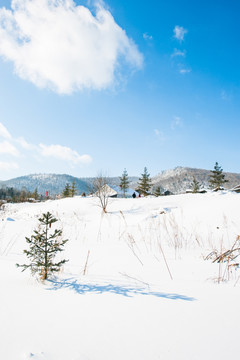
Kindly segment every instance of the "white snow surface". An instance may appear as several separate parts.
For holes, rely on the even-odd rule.
[[[221,251],[231,248],[240,232],[240,194],[223,193],[189,194],[157,198],[111,199],[107,214],[103,214],[96,199],[78,197],[33,204],[8,204],[0,214],[0,263],[1,285],[0,308],[0,359],[7,360],[199,360],[239,358],[240,288],[240,269],[228,273],[228,281],[216,281],[220,276],[226,278],[226,264],[218,264],[204,258],[214,249]],[[23,251],[27,246],[25,237],[30,236],[38,226],[38,218],[46,211],[52,212],[59,220],[54,226],[63,230],[63,238],[69,239],[60,257],[70,259],[59,274],[44,283],[32,277],[28,271],[22,272],[15,263],[28,263]],[[89,250],[90,254],[84,276],[84,269]]]
[[[153,181],[155,182],[159,181],[159,177],[161,179],[172,177],[179,175],[183,172],[186,172],[186,168],[180,166],[173,169],[164,170],[160,173],[158,175],[154,176]]]

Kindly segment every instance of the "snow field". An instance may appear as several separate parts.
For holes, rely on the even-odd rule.
[[[96,199],[79,197],[34,204],[9,204],[0,215],[0,264],[1,282],[0,313],[1,322],[0,329],[0,358],[6,360],[150,360],[224,359],[231,356],[238,357],[238,336],[240,288],[239,271],[233,271],[228,282],[218,284],[216,280],[224,271],[224,266],[203,260],[212,249],[229,249],[240,232],[239,206],[240,198],[238,194],[192,194],[167,197],[139,199],[112,199],[107,214],[102,214]],[[32,278],[27,271],[22,273],[14,264],[27,262],[22,250],[26,248],[25,236],[30,236],[38,224],[37,218],[45,211],[51,211],[59,220],[55,227],[63,229],[63,238],[69,239],[61,256],[69,260],[59,275],[44,284]],[[86,266],[88,252],[89,258]]]

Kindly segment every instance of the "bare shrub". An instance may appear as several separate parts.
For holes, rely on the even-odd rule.
[[[111,189],[108,184],[108,178],[101,173],[95,178],[95,179],[93,183],[94,196],[98,198],[100,203],[101,208],[102,208],[104,213],[107,213],[107,208],[109,200],[109,198],[111,195]]]
[[[204,258],[207,260],[211,259],[213,263],[218,263],[219,265],[219,274],[217,280],[217,282],[226,281],[230,280],[230,275],[232,274],[233,270],[237,270],[239,268],[239,264],[236,259],[240,256],[240,236],[238,235],[231,248],[227,250],[225,249],[221,249],[221,251],[214,250]],[[223,263],[225,266],[224,270],[222,270]]]

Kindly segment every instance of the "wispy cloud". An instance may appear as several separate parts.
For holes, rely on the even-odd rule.
[[[143,57],[134,42],[116,22],[110,12],[104,8],[103,2],[98,1],[94,15],[86,6],[78,5],[72,0],[13,0],[10,9],[0,8],[0,53],[4,58],[13,62],[15,70],[19,77],[29,81],[41,88],[49,88],[61,94],[69,94],[75,91],[87,88],[101,90],[113,85],[123,59],[125,64],[135,69],[141,68],[143,61]]]
[[[32,149],[36,148],[36,146],[27,142],[23,137],[18,137],[20,138],[15,139],[15,142],[19,144],[23,149],[28,150],[34,150]]]
[[[165,140],[165,136],[163,132],[157,129],[154,129],[154,132],[155,134],[161,142],[164,142]]]
[[[0,154],[6,154],[18,157],[20,155],[19,152],[15,146],[8,141],[6,140],[0,143]]]
[[[11,139],[11,135],[4,125],[1,123],[0,124],[0,137],[2,137],[6,139]]]
[[[232,94],[227,92],[226,90],[222,90],[221,93],[221,98],[222,100],[227,101],[231,100],[232,96]]]
[[[180,56],[181,57],[185,57],[186,55],[186,51],[185,50],[183,51],[180,50],[175,48],[173,53],[172,53],[171,57],[176,57]]]
[[[0,142],[0,153],[2,156],[4,155],[16,157],[22,157],[20,158],[31,156],[40,159],[40,160],[46,157],[58,159],[68,163],[72,166],[80,164],[88,164],[92,162],[92,159],[90,155],[86,154],[81,155],[77,151],[73,150],[69,147],[57,144],[57,145],[34,144],[28,143],[23,137],[13,138],[10,134],[4,125],[0,123],[0,136],[7,138]],[[7,170],[16,169],[18,165],[14,162],[1,162],[1,168]]]
[[[176,130],[178,128],[183,126],[183,122],[181,118],[182,117],[176,116],[174,116],[172,121],[171,124],[171,128],[172,130]]]
[[[188,30],[180,26],[176,25],[173,31],[174,33],[174,38],[175,38],[181,42],[183,41],[186,34],[187,34]]]
[[[70,162],[70,163],[75,164],[81,163],[83,164],[87,164],[91,162],[92,160],[91,156],[86,154],[82,155],[81,155],[76,151],[68,147],[59,145],[48,145],[40,144],[40,154],[46,157],[51,157]]]
[[[182,74],[186,74],[191,72],[192,70],[188,68],[181,68],[180,70],[179,68],[179,73]]]
[[[144,33],[143,36],[144,39],[147,40],[152,40],[153,38],[153,36],[148,34],[149,33]]]
[[[9,170],[18,169],[19,167],[19,165],[17,163],[13,162],[2,162],[1,160],[0,165],[0,170],[9,171]]]

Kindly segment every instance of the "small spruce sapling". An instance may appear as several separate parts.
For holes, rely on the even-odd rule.
[[[139,178],[138,187],[136,190],[141,194],[145,196],[147,196],[149,193],[149,189],[150,191],[152,184],[151,186],[151,181],[150,174],[148,172],[147,168],[145,167],[141,178]]]
[[[158,197],[162,195],[161,188],[160,186],[157,186],[154,191],[154,196]]]
[[[200,188],[199,183],[196,179],[194,175],[193,177],[193,182],[191,183],[192,193],[196,193],[198,192]]]
[[[219,190],[224,183],[228,182],[229,181],[225,179],[225,174],[223,174],[223,169],[219,166],[218,162],[216,162],[214,168],[214,170],[211,170],[212,175],[210,175],[209,184],[210,182],[210,187],[214,189]]]
[[[69,191],[70,196],[73,197],[77,194],[76,182],[74,181],[73,180],[71,187]]]
[[[61,240],[62,230],[56,229],[52,232],[50,232],[51,225],[58,221],[50,212],[46,212],[48,213],[43,214],[39,221],[40,222],[39,231],[34,230],[34,234],[30,238],[26,237],[26,241],[29,245],[29,250],[23,250],[30,262],[29,264],[24,264],[22,265],[16,264],[17,267],[22,267],[24,272],[27,268],[31,270],[32,275],[36,275],[40,276],[42,280],[46,280],[52,273],[59,272],[63,264],[64,264],[69,260],[62,260],[54,263],[54,259],[58,252],[62,252],[64,246],[68,240]]]
[[[71,189],[69,183],[66,183],[66,185],[64,189],[62,194],[64,198],[65,197],[70,197],[71,195]]]
[[[36,187],[33,193],[32,192],[32,197],[36,200],[40,199],[39,198],[39,196],[37,188]]]
[[[120,187],[123,193],[123,197],[125,198],[126,196],[126,192],[129,187],[129,181],[128,174],[126,169],[124,169],[122,176],[121,178],[120,176]]]

